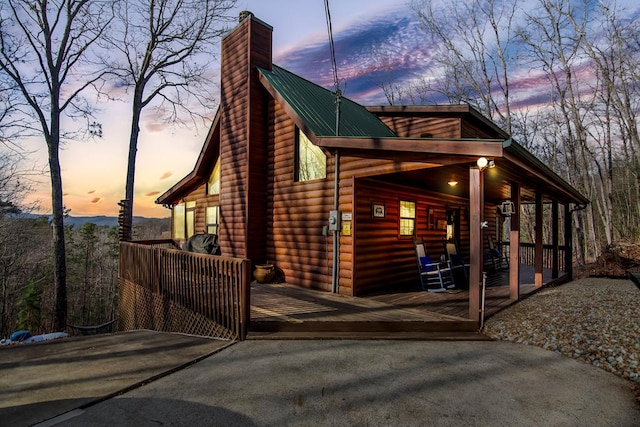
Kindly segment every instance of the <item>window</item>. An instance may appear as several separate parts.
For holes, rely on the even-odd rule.
[[[186,218],[185,216],[186,238],[190,237],[195,234],[195,215],[196,201],[190,201],[186,203]]]
[[[211,174],[207,183],[207,195],[220,195],[220,159],[218,158]]]
[[[173,208],[172,237],[177,240],[183,240],[195,234],[195,213],[196,201],[189,201],[191,202],[182,203],[175,205]]]
[[[178,240],[185,239],[185,203],[181,203],[173,206],[172,227],[172,238]]]
[[[209,234],[218,234],[219,218],[219,206],[210,206],[206,208],[205,218],[206,224],[206,232]]]
[[[301,182],[326,178],[326,164],[327,158],[325,153],[318,146],[314,145],[302,131],[298,129],[297,134],[297,181]]]
[[[407,201],[400,201],[400,218],[399,222],[400,236],[413,236],[415,228],[416,208],[415,202]]]

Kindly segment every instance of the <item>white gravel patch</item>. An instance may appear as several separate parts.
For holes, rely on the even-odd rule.
[[[491,317],[485,325],[484,333],[494,339],[538,346],[591,364],[640,384],[640,289],[629,280],[621,280],[597,278],[589,278],[574,281],[561,286],[545,289]]]

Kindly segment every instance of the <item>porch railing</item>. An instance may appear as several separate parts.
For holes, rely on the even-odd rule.
[[[249,319],[249,301],[251,265],[249,260],[193,253],[170,248],[174,246],[171,240],[120,243],[120,267],[119,278],[120,288],[119,326],[123,329],[145,329],[179,332],[243,340],[246,336]]]
[[[520,242],[520,263],[526,265],[534,266],[535,256],[535,243],[528,243]],[[553,269],[553,245],[543,245],[543,268],[548,269]],[[558,267],[559,271],[566,271],[565,266],[565,253],[567,249],[566,246],[558,246]],[[509,242],[501,242],[501,250],[504,255],[508,257],[510,253],[510,247]]]

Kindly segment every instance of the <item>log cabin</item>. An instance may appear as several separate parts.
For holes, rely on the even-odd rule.
[[[247,12],[242,14],[238,26],[222,40],[220,104],[193,171],[161,195],[156,202],[172,209],[172,239],[181,241],[196,233],[217,234],[222,256],[250,259],[253,264],[274,263],[283,273],[287,284],[353,296],[416,284],[419,280],[413,239],[422,238],[427,252],[437,260],[444,254],[443,240],[455,241],[469,264],[469,318],[477,320],[480,291],[487,250],[487,236],[502,244],[511,261],[509,280],[511,298],[518,299],[518,269],[521,245],[520,227],[521,205],[535,204],[536,233],[535,249],[536,285],[542,285],[543,205],[550,206],[553,255],[554,277],[571,278],[571,212],[589,202],[584,196],[487,118],[468,105],[403,106],[362,106],[272,63],[272,27]],[[565,265],[561,276],[557,265]]]

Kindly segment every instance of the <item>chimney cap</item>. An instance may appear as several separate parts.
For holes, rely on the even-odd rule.
[[[251,12],[246,10],[239,12],[239,23],[243,22],[246,19],[254,16],[255,15]]]

